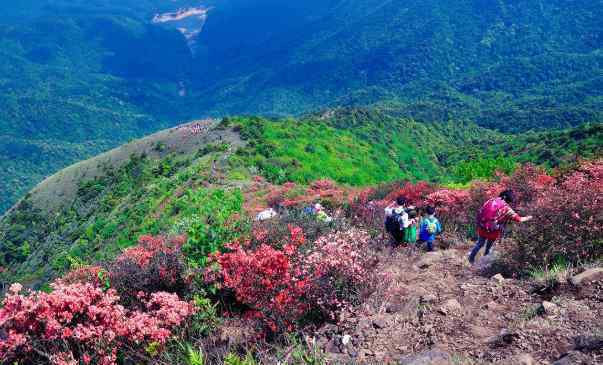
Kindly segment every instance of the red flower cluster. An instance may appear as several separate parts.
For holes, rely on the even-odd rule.
[[[466,190],[441,189],[427,195],[421,205],[431,206],[437,209],[437,215],[444,226],[446,226],[449,231],[453,230],[456,231],[469,224],[472,224],[474,220],[469,208],[471,199],[470,193]]]
[[[219,272],[211,271],[208,275],[208,280],[234,292],[235,297],[238,302],[250,308],[250,317],[260,319],[274,332],[289,330],[303,317],[312,311],[317,311],[327,314],[344,306],[351,292],[357,293],[356,287],[365,284],[368,275],[366,275],[367,255],[359,249],[368,242],[368,235],[360,231],[353,231],[331,235],[321,238],[309,249],[305,246],[306,240],[300,227],[289,226],[290,235],[287,240],[278,244],[279,249],[264,243],[250,249],[246,249],[238,243],[228,245],[232,252],[217,254],[214,258],[219,267]]]
[[[0,311],[0,328],[5,337],[0,343],[0,360],[4,363],[32,363],[49,362],[56,365],[79,363],[73,359],[80,359],[86,364],[116,364],[117,355],[136,359],[136,350],[142,351],[147,344],[154,342],[163,345],[171,335],[171,331],[195,312],[193,306],[180,300],[176,294],[154,293],[146,301],[146,311],[131,311],[118,304],[119,298],[114,290],[105,291],[90,284],[74,284],[70,285],[52,284],[53,293],[33,292],[28,295],[20,294],[22,287],[18,284],[13,284],[3,302]]]
[[[428,195],[435,191],[435,187],[430,184],[426,182],[419,182],[415,184],[409,183],[404,184],[401,188],[395,190],[386,196],[385,200],[389,202],[396,200],[398,197],[402,196],[407,199],[408,203],[417,206],[422,206],[424,202]]]
[[[271,330],[276,331],[290,327],[308,308],[302,299],[310,284],[295,263],[299,245],[304,243],[303,233],[296,227],[290,227],[290,240],[284,244],[282,250],[275,249],[266,244],[261,244],[257,249],[247,251],[238,244],[227,245],[233,252],[215,255],[215,259],[220,267],[220,273],[221,285],[229,289],[233,290],[237,301],[248,306],[260,315],[271,328]]]

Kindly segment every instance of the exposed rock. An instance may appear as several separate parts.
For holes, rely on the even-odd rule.
[[[515,355],[496,364],[500,365],[538,365],[539,363],[529,354],[519,354],[521,355]]]
[[[546,314],[552,314],[557,312],[559,308],[556,304],[548,301],[543,301],[542,304],[542,308]]]
[[[442,253],[439,251],[435,252],[429,252],[423,255],[422,256],[420,260],[416,262],[416,266],[421,269],[425,269],[427,268],[436,262],[440,261],[443,257]]]
[[[501,347],[509,345],[517,338],[520,336],[518,334],[505,329],[498,335],[492,337],[487,340],[487,344],[491,346],[492,347]]]
[[[494,301],[491,301],[484,305],[484,308],[493,311],[500,311],[504,310],[505,307],[502,305]]]
[[[591,336],[578,336],[575,340],[575,349],[584,352],[590,352],[597,351],[603,349],[603,335],[593,335]]]
[[[435,350],[430,351],[415,355],[405,357],[399,360],[398,364],[403,365],[450,365],[452,364],[450,355],[447,353]]]
[[[352,339],[350,335],[344,335],[341,340],[342,344],[345,346],[347,346],[350,342],[351,344],[351,339]]]
[[[505,281],[505,279],[500,273],[495,275],[490,279],[497,282],[498,283],[504,283]]]
[[[449,299],[439,307],[439,312],[445,315],[447,315],[461,312],[462,308],[459,302],[455,299]]]
[[[592,268],[585,271],[580,274],[574,276],[569,280],[573,285],[577,287],[581,287],[589,284],[594,282],[603,280],[603,268]]]
[[[382,318],[376,318],[378,319],[374,319],[373,322],[372,321],[374,327],[378,329],[382,329],[386,327],[387,326],[387,322]]]
[[[500,263],[500,256],[497,252],[493,252],[488,255],[483,256],[478,260],[474,267],[476,271],[482,275],[487,276],[492,276],[499,273]]]
[[[437,301],[437,296],[433,294],[428,294],[426,295],[421,297],[421,302],[426,303],[433,303]]]

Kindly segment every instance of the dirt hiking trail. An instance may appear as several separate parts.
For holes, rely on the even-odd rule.
[[[581,364],[603,364],[603,331],[602,269],[581,270],[583,279],[576,282],[569,272],[559,274],[559,285],[552,291],[545,291],[541,294],[533,293],[536,289],[533,281],[506,278],[492,270],[492,256],[481,258],[473,268],[467,261],[467,254],[472,246],[468,245],[426,253],[415,248],[383,248],[380,254],[382,258],[376,271],[380,273],[378,288],[362,306],[344,315],[339,325],[327,325],[320,330],[318,342],[327,352],[330,363],[393,364],[421,365],[426,364],[446,365],[483,364],[553,364],[558,365]]]

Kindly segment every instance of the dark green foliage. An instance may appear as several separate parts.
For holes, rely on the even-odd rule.
[[[203,29],[202,41],[192,47],[173,27],[150,24],[154,14],[200,4],[196,1],[21,0],[7,2],[0,17],[0,180],[8,182],[0,186],[0,212],[6,209],[44,177],[63,167],[137,137],[184,120],[212,115],[251,113],[283,116],[334,106],[376,105],[393,115],[423,121],[473,120],[482,126],[516,132],[534,128],[568,127],[601,120],[601,7],[598,2],[554,0],[545,2],[521,0],[483,1],[455,1],[312,0],[298,1],[260,0],[204,1],[203,6],[214,6]],[[253,139],[262,130],[245,129],[242,136]],[[554,160],[557,156],[543,150],[539,160]],[[318,153],[317,145],[307,144],[308,153]],[[259,151],[268,159],[271,150]],[[412,161],[404,161],[404,168],[412,167]],[[277,178],[282,167],[271,172]]]
[[[423,121],[470,119],[483,126],[509,131],[548,127],[567,127],[587,121],[600,121],[602,116],[601,80],[602,8],[598,2],[556,0],[543,2],[520,0],[485,1],[480,0],[460,1],[418,0],[403,1],[359,0],[286,2],[275,4],[275,0],[259,0],[250,5],[244,1],[231,1],[230,7],[219,9],[209,18],[204,31],[208,74],[202,70],[203,82],[208,85],[200,91],[208,108],[226,112],[280,114],[305,111],[327,105],[334,106],[378,103],[394,109],[402,115]],[[272,13],[280,13],[270,23],[264,20]],[[294,10],[300,16],[289,19]]]
[[[168,155],[164,158],[156,160],[134,155],[127,164],[118,171],[108,168],[105,175],[93,180],[80,182],[75,200],[70,204],[56,212],[43,212],[33,207],[27,198],[12,212],[0,222],[0,266],[11,268],[0,279],[6,282],[18,280],[30,285],[39,285],[67,270],[115,257],[122,249],[135,245],[140,235],[185,234],[190,238],[184,248],[190,258],[199,264],[203,264],[205,255],[221,249],[223,244],[235,238],[247,229],[242,213],[242,196],[239,190],[218,185],[211,187],[202,187],[200,183],[209,180],[208,164],[223,152],[212,152],[194,160],[186,156]]]

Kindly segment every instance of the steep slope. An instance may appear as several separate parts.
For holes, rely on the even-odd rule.
[[[178,108],[179,83],[183,78],[191,59],[190,50],[179,32],[151,25],[120,16],[87,15],[74,11],[72,15],[56,18],[51,16],[13,26],[0,25],[0,109],[0,179],[12,182],[1,187],[0,211],[4,210],[42,178],[70,164],[126,142],[130,138],[139,137],[170,125],[176,118],[192,119]]]
[[[582,142],[559,135],[557,140],[545,135],[533,134],[531,144],[537,144],[544,136],[550,140],[546,145],[526,149],[525,140],[491,131],[471,124],[426,124],[365,109],[342,109],[303,118],[274,120],[256,117],[243,117],[197,122],[166,130],[72,166],[43,181],[0,220],[0,265],[9,268],[2,274],[6,282],[17,279],[25,284],[38,285],[68,269],[114,256],[122,249],[133,245],[141,234],[156,234],[194,225],[195,229],[184,233],[219,237],[237,231],[218,228],[216,233],[207,233],[214,223],[235,214],[244,214],[242,205],[268,199],[265,192],[246,191],[256,176],[261,176],[272,184],[297,183],[303,186],[321,179],[330,179],[346,186],[357,187],[403,180],[422,180],[446,183],[465,183],[474,178],[488,178],[497,170],[512,171],[516,160],[541,162],[572,161],[576,152],[584,156],[601,154],[601,127],[594,126],[574,131],[584,136]],[[547,159],[547,154],[554,153],[554,159]],[[567,146],[569,140],[576,145]]]
[[[539,283],[534,280],[524,280],[494,275],[496,269],[489,266],[489,260],[484,257],[477,266],[494,272],[489,275],[469,266],[465,257],[471,247],[468,242],[448,249],[425,253],[415,248],[384,249],[378,270],[385,277],[379,288],[362,308],[358,309],[337,326],[328,326],[321,331],[318,342],[325,348],[332,362],[424,364],[504,364],[512,365],[529,363],[526,358],[541,364],[593,364],[601,362],[601,353],[580,346],[580,340],[595,339],[600,328],[595,318],[603,314],[603,307],[597,298],[600,288],[595,282],[590,288],[576,288],[567,282],[571,275],[571,270],[558,272],[559,286],[553,294],[541,295],[533,290]],[[498,256],[505,254],[507,249],[503,246],[496,248]],[[352,338],[345,346],[341,340],[346,335]],[[553,362],[565,356],[565,361]]]

